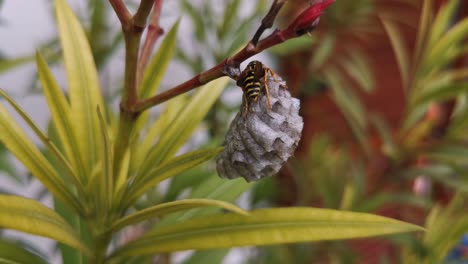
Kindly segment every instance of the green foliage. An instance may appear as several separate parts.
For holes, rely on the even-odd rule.
[[[0,241],[0,262],[4,263],[19,264],[24,263],[39,264],[43,264],[48,263],[39,257],[20,246],[16,244],[6,241]]]
[[[253,210],[246,216],[227,214],[204,217],[165,226],[157,229],[129,243],[116,251],[115,256],[124,255],[150,254],[163,252],[192,249],[199,249],[222,248],[237,246],[256,245],[264,245],[293,242],[344,239],[364,237],[412,231],[422,231],[423,229],[417,226],[378,216],[367,214],[348,212],[343,212],[327,209],[299,208],[301,207],[292,208]]]
[[[415,225],[371,214],[336,210],[299,207],[266,209],[246,211],[231,203],[253,185],[240,180],[222,180],[212,173],[212,168],[198,166],[217,155],[223,148],[210,146],[202,149],[181,151],[215,104],[228,82],[228,78],[220,78],[205,85],[192,94],[170,100],[153,125],[148,125],[149,116],[144,113],[133,113],[122,104],[118,127],[115,120],[117,115],[105,101],[99,83],[97,67],[107,55],[101,55],[100,50],[106,41],[99,34],[105,11],[104,4],[92,1],[91,28],[87,33],[64,0],[55,0],[54,5],[68,85],[68,94],[62,91],[40,51],[35,58],[40,82],[51,116],[48,134],[43,132],[20,106],[2,90],[1,95],[41,141],[44,151],[37,147],[4,106],[0,104],[0,141],[54,197],[55,211],[33,200],[16,196],[0,195],[0,227],[52,238],[61,243],[63,261],[67,263],[136,263],[148,260],[138,255],[162,253],[192,249],[214,249],[253,245],[265,245],[328,240],[339,240],[420,231],[425,230]],[[327,207],[368,211],[373,205],[359,205],[363,191],[359,182],[362,169],[357,163],[353,166],[339,153],[330,153],[329,144],[325,139],[312,154],[314,165],[319,164],[319,156],[324,153],[331,158],[321,165],[321,172],[336,176],[317,182],[317,192],[325,198]],[[221,48],[213,53],[213,60],[219,61],[240,47],[253,21],[257,21],[256,12],[248,15],[238,24],[241,0],[230,0],[226,5],[219,23],[210,15],[201,16],[189,1],[182,1],[182,6],[192,20],[199,43],[207,40],[210,30],[215,29]],[[127,75],[133,74],[124,89],[135,88],[142,99],[150,97],[157,91],[176,47],[179,21],[168,33],[145,72],[140,72],[143,77],[138,88],[136,62],[127,59]],[[366,124],[362,108],[356,98],[343,88],[334,66],[329,66],[323,71],[326,80],[335,85],[335,96],[341,107],[349,112],[348,121],[355,124],[354,132],[360,139]],[[373,81],[366,65],[364,56],[350,55],[339,62],[365,90],[371,90]],[[8,260],[26,263],[41,263],[42,259],[14,245],[0,243],[0,248],[10,248],[18,256],[0,255]],[[330,34],[319,54],[312,63],[315,68],[323,66],[330,57],[337,39]],[[119,239],[118,230],[136,225],[147,229],[144,235],[125,243]],[[213,257],[219,262],[227,251],[196,252],[189,263]],[[138,57],[139,35],[127,32],[127,52]],[[178,57],[199,68],[198,61],[207,61],[200,55],[192,59],[182,51],[178,51]],[[346,182],[336,177],[338,171],[349,166],[349,178]],[[201,6],[209,14],[216,14],[208,0]],[[162,194],[160,183],[168,181],[169,191]],[[265,0],[256,5],[257,11],[265,9]],[[122,93],[124,102],[129,96],[127,90]],[[450,39],[462,41],[451,32]],[[343,193],[343,197],[331,196],[337,192]],[[309,197],[304,197],[303,206],[309,202]],[[258,196],[258,200],[266,199],[267,195]],[[313,176],[306,175],[305,179],[310,181]],[[110,49],[118,42],[117,36]],[[464,27],[455,32],[464,33]],[[448,46],[445,39],[441,47]],[[369,12],[364,8],[360,12]]]

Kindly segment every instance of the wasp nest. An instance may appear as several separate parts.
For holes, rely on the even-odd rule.
[[[220,177],[232,179],[238,177],[242,177],[248,181],[254,181],[276,174],[293,153],[297,146],[300,139],[303,126],[303,118],[298,114],[300,106],[299,100],[290,96],[286,84],[278,75],[268,72],[267,85],[268,83],[271,105],[271,111],[268,104],[267,95],[263,91],[257,101],[249,104],[247,115],[242,114],[246,102],[244,101],[240,111],[232,122],[227,133],[225,141],[225,149],[216,157],[217,171]]]

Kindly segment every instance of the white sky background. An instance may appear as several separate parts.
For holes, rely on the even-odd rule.
[[[57,33],[52,10],[52,0],[5,0],[0,10],[0,52],[8,58],[33,54],[38,46],[49,40]],[[27,93],[32,77],[36,70],[34,63],[27,65],[0,75],[0,88],[5,90],[12,95],[42,129],[46,128],[49,115],[45,101],[41,95],[28,95]],[[19,185],[0,173],[0,187],[26,197],[36,197],[41,189],[40,185],[36,183],[29,186]],[[167,88],[191,77],[188,71],[176,63],[171,63],[168,70],[168,74],[162,82],[162,86]],[[177,1],[164,1],[161,22],[162,27],[167,31],[181,14],[177,9]],[[101,82],[111,79],[118,79],[119,75],[123,74],[124,53],[120,50],[110,63],[108,69],[101,77]],[[47,253],[51,256],[54,245],[51,240],[15,232],[7,231],[6,234],[30,241],[40,250]],[[180,43],[190,50],[191,46],[191,28],[189,20],[182,18],[178,36]],[[85,15],[87,1],[81,0],[67,0],[79,17]],[[248,249],[232,250],[224,262],[227,264],[241,263],[241,251],[245,254]],[[63,69],[54,67],[53,71],[60,84],[66,84]],[[231,90],[226,98],[235,98],[233,104],[240,104],[241,94],[240,90]],[[41,202],[51,207],[51,197],[45,197]],[[61,258],[57,255],[52,259],[52,263],[61,263]],[[16,161],[12,161],[18,165],[18,169],[26,175],[26,170]],[[253,2],[247,1],[245,8],[251,7]],[[32,136],[32,132],[23,124],[23,128]],[[120,27],[115,16],[116,26]]]

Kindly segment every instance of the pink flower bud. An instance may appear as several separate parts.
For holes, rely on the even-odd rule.
[[[335,0],[323,0],[322,2],[314,3],[300,14],[288,27],[285,31],[291,32],[291,31],[298,35],[302,35],[306,33],[311,31],[317,24],[321,15],[326,8],[335,2]]]

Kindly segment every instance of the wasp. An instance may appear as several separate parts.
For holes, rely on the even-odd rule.
[[[275,75],[273,71],[258,61],[253,61],[248,64],[246,68],[242,71],[237,80],[237,85],[242,88],[243,92],[243,98],[244,104],[243,117],[245,118],[249,110],[249,104],[257,102],[260,94],[265,93],[266,95],[269,108],[271,111],[271,104],[268,84],[267,80],[268,74]]]

